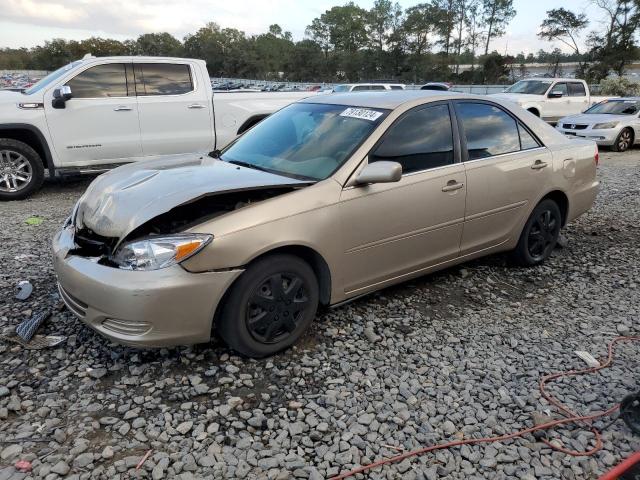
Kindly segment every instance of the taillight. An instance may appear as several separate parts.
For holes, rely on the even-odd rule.
[[[595,165],[598,166],[599,162],[599,152],[598,147],[596,144],[594,160],[595,161]]]

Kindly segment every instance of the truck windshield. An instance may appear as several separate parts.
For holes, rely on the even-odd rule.
[[[23,92],[28,95],[38,92],[56,80],[64,74],[83,62],[79,59],[78,61],[72,62],[58,69],[44,77],[29,88]]]
[[[388,110],[313,103],[296,103],[281,110],[262,121],[221,152],[220,158],[228,162],[295,178],[316,181],[326,179],[343,164],[357,147],[368,137],[387,114]]]
[[[506,93],[513,93],[530,94],[541,95],[545,94],[549,87],[553,83],[552,81],[536,80],[523,80],[519,81],[510,87],[505,90]]]
[[[602,114],[625,115],[634,115],[640,111],[640,100],[606,100],[593,106],[585,111],[586,114]]]

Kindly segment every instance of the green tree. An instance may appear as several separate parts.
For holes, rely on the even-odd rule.
[[[558,8],[547,11],[547,16],[542,23],[540,27],[539,37],[548,41],[557,40],[561,42],[573,50],[577,56],[581,55],[578,43],[580,32],[586,28],[589,23],[585,14],[576,14],[564,8]],[[583,77],[585,64],[580,60],[577,75]]]
[[[516,13],[513,7],[513,0],[482,0],[482,16],[483,24],[486,29],[486,41],[484,54],[488,56],[490,43],[492,39],[504,35],[506,26],[512,20]]]
[[[628,64],[638,55],[637,38],[640,27],[640,0],[594,0],[594,2],[607,16],[606,30],[598,32],[592,32],[588,39],[588,43],[591,48],[590,54],[595,63],[589,68],[589,76],[595,80],[605,79],[611,70],[619,76],[623,75]]]
[[[183,53],[183,47],[181,42],[167,32],[161,33],[149,33],[141,35],[135,40],[134,49],[136,55],[161,56],[181,56]]]

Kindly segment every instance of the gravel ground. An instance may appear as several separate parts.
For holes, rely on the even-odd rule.
[[[264,361],[240,359],[216,341],[211,345],[147,351],[113,345],[76,321],[72,315],[61,307],[49,256],[49,241],[88,182],[50,184],[30,200],[1,204],[0,295],[0,329],[12,326],[45,307],[55,312],[40,333],[65,335],[69,339],[59,347],[36,351],[0,342],[0,479],[23,479],[12,466],[18,458],[32,461],[33,471],[28,478],[221,478],[318,479],[404,450],[454,439],[496,435],[531,426],[533,412],[548,409],[536,385],[541,374],[585,366],[573,350],[586,350],[602,358],[608,341],[620,334],[640,334],[640,261],[640,148],[625,154],[602,153],[600,175],[604,186],[594,209],[566,229],[567,247],[557,250],[546,265],[532,269],[510,268],[502,255],[480,260],[383,291],[346,306],[323,313],[298,347]],[[640,446],[621,421],[604,432],[604,449],[592,457],[571,457],[555,452],[530,436],[515,441],[441,451],[375,470],[367,478],[442,479],[593,479]],[[640,344],[628,344],[618,349],[614,366],[595,375],[558,381],[549,390],[580,412],[600,410],[639,390]],[[582,450],[592,446],[593,435],[587,430],[569,426],[557,429],[550,435],[565,447]],[[31,280],[35,293],[24,303],[12,299],[17,281]],[[24,220],[33,214],[45,219],[41,226],[28,226]],[[134,469],[147,450],[153,450],[140,471]]]

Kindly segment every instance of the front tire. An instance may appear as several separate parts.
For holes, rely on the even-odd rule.
[[[633,136],[633,131],[627,127],[622,130],[618,135],[613,145],[612,146],[612,150],[618,152],[623,152],[629,149],[633,144],[634,139]]]
[[[260,358],[272,355],[290,346],[300,338],[315,316],[319,300],[319,289],[316,277],[311,267],[297,256],[279,254],[266,257],[251,264],[231,288],[216,325],[216,330],[228,346],[247,357]]]
[[[535,266],[544,262],[550,255],[557,243],[562,223],[562,218],[560,210],[556,202],[550,199],[545,199],[538,204],[531,214],[524,227],[519,240],[517,247],[512,253],[513,260],[518,264],[522,266]]]
[[[44,181],[44,167],[41,159],[37,152],[31,147],[25,143],[14,139],[0,138],[0,200],[19,200],[27,197],[39,189]]]

